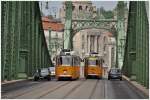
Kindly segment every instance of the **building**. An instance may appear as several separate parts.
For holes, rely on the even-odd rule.
[[[115,66],[115,39],[111,33],[109,31],[101,29],[84,29],[86,30],[82,30],[75,34],[75,36],[73,38],[73,50],[77,51],[80,54],[81,58],[84,58],[86,54],[88,54],[93,51],[98,52],[101,57],[102,55],[105,62],[104,65],[108,66],[106,67],[111,67]],[[95,12],[97,15],[94,17],[104,19],[105,19],[102,13],[97,8],[97,11],[95,5],[94,7],[91,1],[73,1],[72,4],[73,4],[72,19],[90,19],[94,18],[93,14],[94,16]],[[63,2],[63,5],[61,9],[60,10],[60,15],[59,13],[62,22],[65,23],[65,10],[66,12],[65,2]]]
[[[108,31],[107,31],[103,29],[86,29],[86,31],[84,30],[79,31],[81,32],[76,33],[76,34],[73,39],[73,49],[78,52],[79,52],[80,57],[83,58],[88,54],[91,52],[95,52],[99,53],[99,55],[103,57],[104,61],[104,65],[110,68],[115,66],[115,60],[116,44],[115,37],[114,39],[113,34]]]
[[[72,1],[73,8],[72,9],[72,19],[83,19],[92,18],[93,14],[93,11],[97,10],[96,9],[96,7],[92,5],[92,2],[90,1]],[[59,16],[60,16],[62,22],[65,23],[65,13],[66,9],[65,2],[63,2],[63,5],[59,12]]]
[[[53,59],[57,53],[62,47],[63,49],[63,36],[64,26],[61,22],[60,20],[56,19],[50,19],[47,17],[42,17],[42,22],[45,36],[47,44],[49,51],[50,56],[51,54],[51,58],[54,64],[54,59]]]

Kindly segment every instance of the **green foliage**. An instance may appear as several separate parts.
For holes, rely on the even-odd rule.
[[[105,11],[104,14],[103,14],[106,19],[110,19],[113,18],[113,12],[109,10],[110,11]]]
[[[105,7],[100,7],[102,8],[98,9],[99,10],[98,13],[99,17],[100,15],[100,14],[104,16],[104,18],[108,19],[112,19],[113,17],[113,12],[111,10],[107,11],[103,8]]]
[[[116,7],[117,11],[118,18],[123,18],[124,17],[124,13],[125,9],[127,6],[124,2],[125,1],[119,1]]]

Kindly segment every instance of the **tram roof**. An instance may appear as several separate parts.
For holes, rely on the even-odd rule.
[[[89,56],[86,58],[90,59],[94,58],[92,59],[98,59],[100,57],[96,56]]]

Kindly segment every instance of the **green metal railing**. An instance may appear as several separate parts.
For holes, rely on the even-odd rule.
[[[33,75],[33,74],[37,68],[46,67],[48,67],[52,65],[52,64],[48,50],[46,43],[46,39],[45,38],[43,29],[42,24],[39,6],[38,2],[22,1],[2,1],[1,4],[2,13],[1,22],[1,30],[2,28],[1,35],[1,60],[2,64],[1,62],[2,81],[5,80],[12,80],[22,78],[27,78]]]
[[[148,45],[149,39],[149,27],[147,15],[146,11],[145,2],[143,1],[132,1],[130,2],[129,11],[128,24],[127,35],[125,51],[124,62],[123,67],[123,71],[125,75],[131,78],[131,80],[135,80],[144,86],[148,88],[149,88],[149,43]]]

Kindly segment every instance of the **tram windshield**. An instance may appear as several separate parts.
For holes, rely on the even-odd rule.
[[[98,60],[88,60],[88,65],[89,65],[93,66],[98,65]]]
[[[71,66],[72,64],[72,57],[70,56],[61,56],[60,59],[60,64],[66,66]]]

